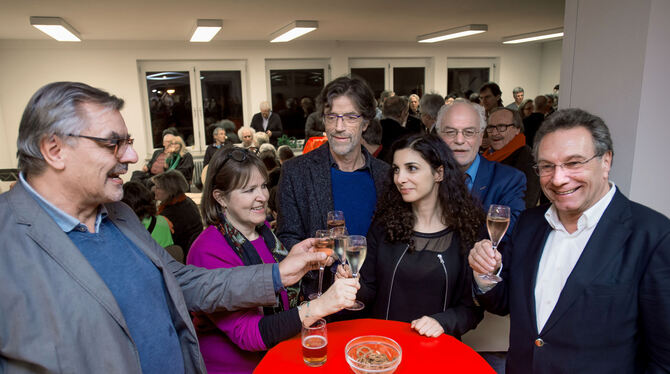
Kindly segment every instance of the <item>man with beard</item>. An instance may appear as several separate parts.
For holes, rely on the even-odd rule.
[[[17,144],[20,181],[10,192],[0,195],[0,236],[3,240],[0,278],[0,372],[142,373],[204,373],[205,368],[189,312],[209,313],[275,304],[282,286],[296,283],[309,268],[309,264],[327,258],[321,253],[311,253],[312,238],[296,246],[281,263],[210,270],[180,264],[155,242],[130,207],[120,202],[123,193],[121,176],[138,157],[121,114],[123,100],[82,83],[58,82],[41,87],[29,101],[20,123]]]
[[[279,184],[278,203],[277,236],[286,247],[290,246],[306,238],[314,236],[316,231],[327,227],[327,211],[343,210],[348,234],[366,235],[372,218],[377,200],[383,192],[385,183],[388,179],[389,165],[371,156],[361,144],[362,133],[367,127],[375,115],[375,102],[373,93],[364,81],[356,78],[340,77],[326,85],[317,99],[317,112],[322,113],[328,142],[315,150],[304,155],[287,161],[282,166],[282,173]],[[303,282],[305,291],[315,292],[307,282]],[[324,290],[327,286],[328,278],[324,282]]]

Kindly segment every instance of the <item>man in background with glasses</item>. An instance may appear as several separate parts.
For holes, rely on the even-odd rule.
[[[488,126],[486,127],[491,147],[482,154],[486,159],[514,167],[524,173],[527,183],[525,197],[526,208],[535,207],[539,200],[541,192],[539,184],[539,178],[533,169],[534,161],[531,153],[531,149],[526,143],[526,139],[523,130],[523,123],[518,111],[506,108],[499,107],[493,109],[490,114],[488,120]]]
[[[277,235],[284,245],[289,247],[306,238],[313,237],[318,229],[327,229],[327,212],[337,210],[344,211],[346,227],[350,235],[366,235],[378,199],[384,191],[390,166],[384,162],[371,156],[361,143],[362,134],[375,116],[375,102],[373,93],[363,79],[340,77],[326,85],[317,99],[317,111],[322,114],[328,142],[315,150],[287,161],[283,164],[278,190],[278,202]],[[316,282],[303,281],[304,293],[316,293]],[[330,283],[333,275],[328,271],[324,280],[324,290]]]
[[[128,206],[120,202],[123,193],[121,176],[128,171],[128,165],[139,160],[121,113],[123,100],[82,83],[58,82],[41,87],[29,101],[19,126],[17,146],[20,181],[10,192],[0,195],[0,236],[3,242],[0,253],[0,372],[142,373],[192,373],[205,371],[189,311],[200,311],[208,313],[274,304],[281,287],[297,282],[316,263],[325,259],[323,254],[310,252],[312,239],[297,245],[281,263],[226,269],[208,270],[178,263],[153,239]]]
[[[510,233],[519,215],[525,208],[524,195],[526,187],[526,179],[521,172],[509,166],[490,161],[480,156],[478,152],[486,126],[483,114],[479,112],[473,104],[463,101],[457,101],[449,106],[443,106],[438,113],[436,124],[437,133],[450,148],[456,160],[465,174],[466,184],[472,195],[479,199],[485,212],[491,204],[510,206],[511,213],[510,226]]]
[[[502,246],[502,254],[493,251],[489,240],[479,241],[470,252],[469,261],[475,273],[477,299],[487,310],[501,315],[510,314],[512,323],[506,373],[670,373],[670,220],[658,212],[627,199],[609,179],[613,156],[613,146],[608,128],[600,118],[579,109],[563,109],[549,117],[538,131],[533,151],[542,189],[552,204],[526,210],[520,217],[510,242]],[[501,273],[503,281],[494,285],[487,284],[476,275],[496,271],[504,263]]]

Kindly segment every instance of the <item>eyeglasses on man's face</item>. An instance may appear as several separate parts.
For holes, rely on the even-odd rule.
[[[325,124],[331,125],[336,124],[338,118],[341,118],[345,124],[350,125],[356,125],[361,121],[362,115],[356,114],[349,114],[339,115],[330,113],[332,114],[326,114],[323,116]]]
[[[533,168],[538,175],[542,177],[553,175],[555,173],[556,167],[559,167],[565,171],[574,172],[580,171],[586,164],[595,158],[602,156],[597,154],[592,157],[586,160],[582,161],[572,161],[557,165],[551,163],[541,162],[533,166]]]
[[[490,134],[492,134],[494,130],[496,130],[500,133],[504,133],[510,127],[515,125],[513,124],[499,124],[497,125],[490,125],[486,127],[486,132]]]
[[[120,154],[124,154],[128,147],[134,143],[134,139],[129,135],[124,138],[112,137],[114,138],[103,138],[84,135],[68,134],[66,136],[82,138],[88,139],[94,141],[100,145],[111,150],[116,158]]]
[[[445,127],[441,129],[440,133],[444,136],[450,139],[456,138],[459,132],[462,133],[464,138],[469,139],[473,138],[481,132],[475,128],[466,128],[461,130],[449,127]]]

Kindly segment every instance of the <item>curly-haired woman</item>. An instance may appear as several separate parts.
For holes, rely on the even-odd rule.
[[[415,135],[397,141],[393,146],[393,163],[390,177],[396,188],[389,188],[379,203],[375,219],[367,235],[368,245],[367,257],[360,272],[361,288],[356,297],[365,303],[371,317],[410,322],[413,329],[423,335],[436,337],[445,332],[458,338],[479,323],[484,312],[474,305],[471,292],[472,276],[468,269],[466,252],[479,237],[484,220],[483,212],[470,195],[464,182],[464,176],[447,145],[437,135]],[[346,272],[340,267],[338,277]]]

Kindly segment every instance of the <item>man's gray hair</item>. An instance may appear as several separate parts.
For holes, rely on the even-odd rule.
[[[435,125],[438,132],[440,131],[443,120],[450,110],[452,110],[457,107],[464,106],[470,108],[477,116],[479,124],[479,130],[483,132],[486,127],[486,123],[484,109],[483,107],[477,104],[469,103],[471,102],[459,98],[451,105],[443,105],[440,109],[437,116],[437,120]],[[476,128],[477,123],[471,124]]]
[[[247,130],[251,132],[252,137],[254,136],[256,132],[255,129],[249,126],[244,126],[239,128],[238,133],[237,133],[240,140],[241,142],[243,138],[242,132]]]
[[[513,94],[516,95],[517,93],[524,92],[524,89],[522,87],[518,86],[513,89]]]
[[[87,103],[99,105],[109,110],[121,110],[124,104],[123,100],[104,91],[79,82],[54,82],[41,87],[31,98],[25,108],[19,127],[17,147],[18,168],[27,176],[40,174],[46,169],[46,163],[40,149],[41,140],[56,136],[60,137],[68,144],[73,144],[76,140],[68,138],[68,134],[78,135],[90,125],[81,106]]]
[[[577,108],[560,109],[547,117],[538,130],[534,138],[533,155],[537,163],[539,146],[543,138],[547,135],[556,131],[572,129],[578,127],[582,127],[586,129],[590,132],[592,137],[596,156],[601,156],[608,152],[613,152],[613,144],[609,130],[603,120],[599,117]]]
[[[430,116],[434,119],[436,119],[438,115],[440,108],[444,105],[445,101],[441,95],[433,93],[431,93],[423,96],[420,101],[421,113],[426,114]]]

